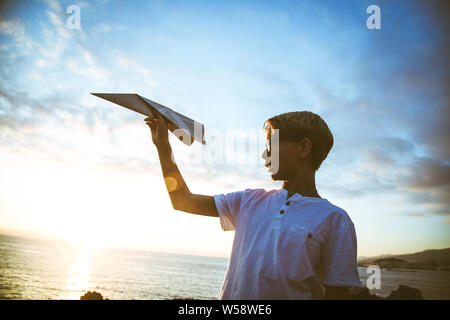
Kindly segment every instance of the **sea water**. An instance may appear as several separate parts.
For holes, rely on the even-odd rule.
[[[88,291],[96,291],[102,294],[105,299],[176,299],[180,298],[217,299],[222,285],[228,262],[227,258],[208,257],[132,250],[112,250],[86,249],[44,241],[4,235],[0,235],[0,299],[78,299]],[[381,269],[381,289],[374,289],[370,291],[381,296],[386,296],[402,284],[420,289],[425,299],[450,299],[450,271],[418,270],[389,270]],[[370,274],[366,274],[366,268],[359,267],[358,269],[363,285]]]

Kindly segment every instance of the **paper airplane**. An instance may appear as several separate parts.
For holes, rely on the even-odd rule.
[[[168,121],[168,129],[180,139],[184,143],[189,146],[194,142],[194,139],[203,144],[206,144],[204,137],[204,125],[181,114],[167,107],[137,94],[127,94],[105,93],[90,93],[92,94],[132,110],[141,114],[156,118],[155,114],[152,112],[154,108]]]

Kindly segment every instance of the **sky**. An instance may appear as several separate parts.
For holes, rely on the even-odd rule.
[[[449,4],[445,1],[156,1],[82,1],[31,0],[2,2],[0,24],[0,232],[68,241],[85,246],[127,248],[228,257],[235,233],[222,231],[218,218],[195,215],[173,210],[164,182],[157,154],[143,116],[93,96],[91,92],[137,93],[167,106],[204,124],[206,145],[196,143],[188,147],[169,135],[175,159],[192,193],[213,195],[251,188],[279,189],[282,181],[272,181],[260,155],[264,149],[263,122],[270,117],[284,112],[308,110],[318,114],[326,121],[334,137],[334,146],[316,174],[316,186],[320,195],[347,212],[355,225],[359,256],[402,253],[450,247],[449,100]],[[368,29],[365,22],[371,14],[365,10],[372,4],[380,6],[381,29]],[[74,12],[67,10],[73,4],[80,9],[80,28],[71,28],[67,21]]]

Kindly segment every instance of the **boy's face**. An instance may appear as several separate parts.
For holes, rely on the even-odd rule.
[[[299,152],[300,151],[298,143],[291,141],[279,141],[278,134],[272,130],[268,130],[266,138],[266,148],[261,156],[265,161],[265,166],[269,168],[268,171],[270,174],[272,180],[288,180],[295,175],[298,170],[300,165]]]

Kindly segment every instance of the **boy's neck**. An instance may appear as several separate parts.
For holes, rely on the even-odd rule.
[[[292,194],[297,193],[303,196],[308,197],[314,197],[321,198],[316,189],[314,176],[307,178],[302,178],[301,182],[297,182],[295,179],[291,180],[287,180],[283,181],[283,185],[282,187],[288,191],[288,196],[289,198]]]

